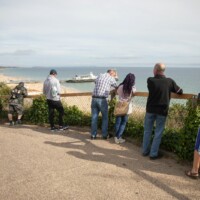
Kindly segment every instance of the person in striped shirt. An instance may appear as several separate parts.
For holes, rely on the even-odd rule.
[[[92,114],[91,131],[91,139],[96,139],[97,134],[98,122],[98,118],[100,111],[102,115],[102,139],[107,139],[108,133],[107,134],[108,124],[108,104],[107,100],[110,93],[110,91],[113,87],[113,89],[117,88],[117,84],[115,78],[117,75],[116,71],[112,69],[109,69],[106,73],[102,74],[99,75],[95,81],[95,87],[92,94],[91,110]]]

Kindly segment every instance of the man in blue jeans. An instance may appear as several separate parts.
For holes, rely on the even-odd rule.
[[[161,141],[162,134],[164,129],[166,120],[168,113],[171,94],[171,92],[178,94],[182,94],[183,90],[177,85],[173,79],[165,77],[164,73],[165,69],[165,65],[161,63],[157,63],[154,67],[154,77],[149,77],[147,80],[147,86],[149,91],[149,95],[147,101],[146,108],[146,112],[144,124],[144,131],[142,151],[144,157],[149,155],[151,160],[157,159],[162,157],[162,153],[159,153],[159,148]],[[153,140],[151,145],[151,138],[152,132],[154,125],[155,122],[155,127]]]
[[[91,108],[92,112],[91,132],[91,139],[96,139],[97,133],[98,124],[97,126],[98,119],[98,116],[101,111],[102,117],[102,137],[103,139],[107,139],[108,119],[108,104],[107,99],[109,95],[110,91],[112,87],[117,88],[117,84],[115,79],[116,75],[116,71],[111,69],[106,72],[108,73],[101,74],[98,76],[95,82],[95,87],[93,91],[92,98]]]

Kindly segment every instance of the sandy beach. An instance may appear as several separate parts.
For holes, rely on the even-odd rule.
[[[0,82],[3,82],[7,84],[7,86],[11,88],[12,89],[21,81],[23,80],[25,83],[25,87],[26,87],[28,91],[28,95],[39,95],[43,93],[43,82],[29,82],[24,81],[24,78],[19,78],[7,76],[0,74]],[[67,97],[61,98],[62,102],[67,105],[70,106],[76,106],[81,110],[85,112],[90,112],[91,97],[89,96],[74,96],[70,97]],[[77,93],[81,91],[71,88],[65,87],[61,85],[61,94]],[[33,98],[25,98],[25,103],[28,108],[31,104],[32,105]]]
[[[66,97],[61,98],[61,99],[63,103],[68,105],[69,106],[77,106],[80,110],[84,112],[89,113],[91,112],[91,100],[92,100],[91,96],[80,96],[74,95],[76,96],[70,96],[66,98]],[[39,95],[43,93],[43,82],[27,82],[29,81],[25,82],[25,87],[26,87],[28,91],[28,95]],[[11,89],[15,87],[17,84],[18,83],[23,80],[24,82],[24,78],[19,78],[7,76],[0,74],[0,82],[3,82],[7,84]],[[61,94],[77,93],[81,92],[75,89],[66,87],[65,87],[61,85]],[[138,107],[135,103],[133,107],[133,113],[137,113],[143,117],[144,109],[139,106]],[[26,98],[25,101],[28,105],[31,105],[32,103],[32,99]]]
[[[25,87],[27,88],[29,96],[30,95],[35,95],[42,94],[43,86],[43,82],[25,82]],[[10,88],[14,88],[17,84],[16,82],[19,82],[23,80],[24,82],[24,78],[19,78],[8,76],[6,76],[2,74],[0,74],[0,82],[6,83]],[[65,87],[61,85],[61,93],[68,93],[79,92],[78,90],[71,88]]]

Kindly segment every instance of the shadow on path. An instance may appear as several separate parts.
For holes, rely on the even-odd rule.
[[[148,172],[151,172],[176,176],[182,176],[183,173],[179,172],[178,174],[174,172],[175,170],[172,170],[172,164],[166,164],[166,159],[159,160],[155,161],[151,161],[147,158],[140,156],[139,147],[137,152],[130,148],[132,144],[128,143],[121,145],[123,149],[115,148],[111,149],[106,147],[106,142],[112,143],[112,145],[117,145],[113,142],[113,138],[107,141],[91,140],[89,138],[89,134],[81,134],[76,131],[70,131],[70,133],[66,136],[77,140],[72,142],[63,142],[59,143],[57,142],[47,141],[44,143],[62,148],[66,148],[68,149],[67,153],[77,158],[96,162],[100,162],[114,165],[121,168],[125,168],[136,174],[142,178],[176,198],[182,200],[189,200],[189,198],[182,194],[176,191],[165,183],[165,180],[160,180],[151,176]],[[101,147],[97,145],[100,143]],[[140,180],[138,178],[138,183]]]

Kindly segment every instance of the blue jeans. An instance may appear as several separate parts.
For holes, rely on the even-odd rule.
[[[195,150],[197,150],[200,156],[200,129],[199,127],[198,131],[195,144]]]
[[[146,113],[145,117],[144,128],[143,145],[143,155],[146,155],[150,153],[150,157],[156,157],[158,154],[159,147],[161,142],[162,134],[165,126],[166,118],[168,117],[160,115],[151,113]],[[152,131],[153,130],[154,122],[156,122],[155,132],[154,137],[152,142],[151,147],[150,147]]]
[[[119,139],[122,135],[125,129],[127,121],[128,121],[128,115],[123,115],[125,116],[118,116],[116,117],[115,128],[115,137],[117,137]]]
[[[99,112],[101,112],[102,116],[102,135],[103,137],[107,137],[108,121],[108,104],[106,99],[94,98],[92,98],[91,108],[92,112],[92,116],[91,129],[91,134],[92,136],[96,136],[97,134],[98,124],[98,120]]]

